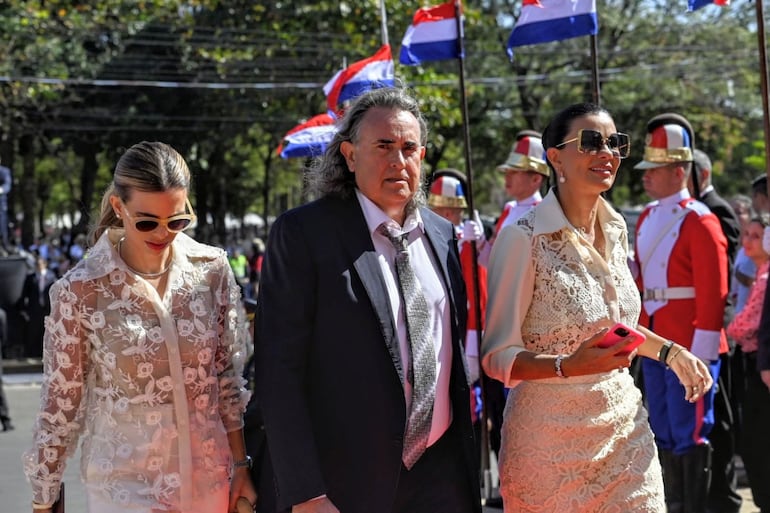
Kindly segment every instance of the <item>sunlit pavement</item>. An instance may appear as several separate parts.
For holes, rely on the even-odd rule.
[[[30,511],[30,490],[22,471],[21,455],[31,444],[31,432],[34,418],[39,405],[39,397],[42,374],[38,372],[18,372],[3,375],[3,381],[15,430],[8,432],[0,432],[0,507],[0,512],[15,512]],[[79,479],[79,452],[70,460],[64,475],[67,486],[66,500],[68,511],[75,513],[85,513],[86,509],[84,491]],[[740,513],[754,513],[759,510],[753,505],[749,488],[740,488],[739,492],[745,500]],[[488,513],[494,513],[503,510],[488,507],[483,510]]]

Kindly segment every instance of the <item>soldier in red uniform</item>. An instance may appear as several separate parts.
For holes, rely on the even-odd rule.
[[[549,170],[545,160],[543,147],[540,133],[530,130],[523,130],[517,134],[515,143],[506,161],[497,167],[497,171],[505,173],[505,187],[506,193],[511,199],[505,205],[495,227],[495,237],[502,228],[510,224],[514,224],[517,220],[542,200],[540,189],[549,176]]]
[[[640,324],[685,347],[706,363],[716,383],[720,365],[719,355],[729,350],[723,326],[723,317],[728,290],[727,243],[718,219],[704,204],[690,197],[686,184],[692,169],[693,134],[688,121],[677,114],[665,114],[652,119],[648,124],[644,160],[634,167],[644,170],[643,183],[646,192],[654,199],[641,214],[637,225],[635,258],[638,266],[638,282],[643,295],[643,307]],[[642,362],[645,390],[649,404],[650,422],[659,449],[663,470],[666,500],[669,513],[706,513],[712,451],[708,436],[714,424],[714,388],[692,402],[685,400],[682,386],[673,372],[664,365],[666,355],[660,354],[660,362],[648,359]],[[665,345],[661,353],[667,352]]]

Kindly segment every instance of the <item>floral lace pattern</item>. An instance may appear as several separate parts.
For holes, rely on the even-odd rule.
[[[624,370],[596,375],[523,381],[510,390],[506,406],[500,465],[501,492],[507,512],[658,513],[664,511],[662,478],[654,442],[640,394],[628,372]],[[604,231],[607,242],[605,255],[600,254],[570,227],[547,233],[534,233],[535,215],[552,215],[551,201],[519,219],[517,229],[523,231],[531,245],[525,248],[524,237],[515,237],[516,245],[494,249],[504,252],[528,252],[534,271],[506,268],[503,272],[533,272],[532,301],[520,327],[521,339],[527,351],[549,354],[570,354],[580,343],[611,322],[620,321],[635,327],[640,311],[640,299],[626,262],[626,230]],[[528,260],[520,255],[514,261]],[[503,238],[504,243],[514,239]]]
[[[249,398],[242,375],[249,338],[238,287],[222,250],[200,244],[180,233],[173,242],[173,264],[163,299],[150,284],[129,271],[116,252],[113,244],[121,234],[112,229],[103,235],[85,258],[51,288],[52,311],[45,324],[44,359],[45,374],[41,394],[41,410],[35,423],[34,446],[24,454],[24,466],[37,503],[50,504],[57,496],[67,456],[72,455],[82,434],[81,475],[90,493],[100,493],[104,500],[115,504],[157,510],[189,511],[193,504],[229,485],[231,458],[227,433],[242,428],[242,412]]]

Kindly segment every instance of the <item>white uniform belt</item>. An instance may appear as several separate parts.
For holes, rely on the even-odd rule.
[[[643,300],[648,301],[652,300],[661,301],[681,299],[691,299],[695,297],[695,287],[669,287],[665,288],[645,289],[643,295]]]

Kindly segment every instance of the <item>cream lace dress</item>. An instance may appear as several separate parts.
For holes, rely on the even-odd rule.
[[[640,313],[640,297],[626,263],[627,237],[625,222],[602,198],[597,214],[606,240],[605,259],[569,224],[553,192],[515,225],[503,230],[495,243],[490,261],[487,324],[482,351],[483,365],[488,374],[511,388],[505,410],[500,461],[501,492],[506,512],[611,513],[665,512],[662,479],[655,446],[639,390],[626,370],[586,376],[519,381],[509,378],[516,355],[522,350],[546,354],[568,354],[605,325],[620,321],[635,327]]]
[[[173,261],[164,298],[148,283],[129,271],[113,247],[121,233],[112,229],[104,234],[81,262],[51,287],[52,311],[45,324],[44,377],[41,394],[41,410],[35,423],[33,448],[24,455],[24,470],[32,485],[34,501],[49,505],[56,497],[67,457],[73,454],[82,435],[81,475],[86,486],[90,512],[127,511],[138,513],[164,511],[208,513],[227,509],[231,460],[227,432],[242,428],[242,412],[249,397],[241,376],[246,354],[248,330],[240,303],[240,293],[223,250],[198,243],[182,233],[173,241]]]

